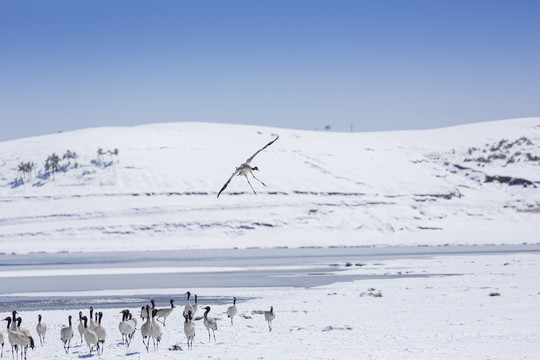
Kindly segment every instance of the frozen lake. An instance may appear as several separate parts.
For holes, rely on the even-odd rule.
[[[540,245],[531,246],[411,247],[268,249],[204,251],[52,254],[0,255],[0,312],[6,316],[14,309],[18,310],[25,326],[33,332],[38,314],[42,315],[50,330],[49,340],[29,353],[29,359],[51,360],[60,357],[71,359],[94,357],[76,334],[69,355],[65,355],[58,335],[69,314],[77,318],[78,310],[88,314],[90,305],[104,313],[103,322],[108,334],[104,353],[106,358],[155,359],[177,359],[181,354],[168,348],[179,344],[187,355],[181,314],[187,289],[199,295],[199,307],[211,305],[212,313],[218,320],[217,342],[210,343],[202,321],[196,321],[196,340],[190,357],[213,359],[263,358],[314,359],[357,358],[359,353],[366,354],[366,359],[411,359],[426,358],[449,359],[513,359],[518,352],[521,359],[536,359],[540,350],[540,316],[537,310],[540,292],[537,279],[540,272]],[[147,353],[138,331],[129,350],[122,342],[118,327],[121,309],[129,308],[137,317],[139,306],[148,303],[153,297],[158,307],[168,306],[168,298],[175,298],[178,308],[166,322],[160,347]],[[261,311],[273,306],[277,314],[270,336]],[[239,314],[232,325],[224,313],[236,296]],[[9,346],[3,356],[11,357]]]
[[[99,303],[101,307],[141,306],[153,298],[160,303],[167,303],[169,298],[175,298],[177,302],[184,301],[184,291],[195,288],[313,287],[339,282],[374,278],[443,276],[460,274],[426,274],[410,273],[373,275],[356,271],[370,264],[380,264],[387,260],[438,256],[496,254],[526,252],[540,252],[540,245],[499,246],[386,247],[322,248],[293,248],[203,250],[127,252],[63,253],[41,253],[21,255],[0,255],[0,309],[8,311],[16,304],[19,309],[38,309],[79,308]],[[231,299],[211,298],[206,297],[204,303],[221,304]],[[83,292],[92,292],[86,296]]]

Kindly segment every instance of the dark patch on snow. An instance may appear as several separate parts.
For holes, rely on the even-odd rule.
[[[349,192],[325,192],[307,191],[293,190],[292,192],[293,194],[302,195],[313,195],[334,196],[365,196],[366,194],[367,193]]]
[[[451,193],[441,194],[414,194],[414,196],[428,198],[440,198],[448,200],[452,199],[454,197],[461,197],[461,194],[452,192]],[[415,199],[417,201],[421,201],[419,200]]]
[[[499,175],[492,176],[486,175],[485,182],[485,183],[489,183],[496,182],[507,184],[511,186],[520,185],[525,187],[530,186],[536,187],[532,181],[526,179],[507,176],[497,176]]]
[[[101,168],[105,168],[109,167],[113,165],[113,161],[109,161],[105,162],[106,161],[102,161],[99,159],[93,159],[95,160],[91,160],[91,164],[92,164],[97,167]]]
[[[12,188],[17,188],[23,185],[24,185],[24,181],[20,178],[16,178],[11,182],[7,184]]]
[[[255,226],[259,226],[270,227],[274,227],[274,225],[268,223],[264,223],[256,222],[252,224]]]
[[[255,229],[255,227],[247,225],[240,225],[238,228],[240,229],[251,230]]]
[[[470,168],[469,167],[465,167],[458,164],[453,164],[455,168],[457,168],[459,170],[470,170]]]

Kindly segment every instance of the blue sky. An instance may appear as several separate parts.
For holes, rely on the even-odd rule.
[[[196,121],[251,124],[303,129],[323,129],[327,124],[336,131],[370,131],[433,128],[474,122],[540,115],[540,1],[407,0],[353,1],[308,0],[234,1],[50,0],[46,1],[4,0],[0,4],[0,141],[10,139],[98,126],[127,126],[157,122]]]

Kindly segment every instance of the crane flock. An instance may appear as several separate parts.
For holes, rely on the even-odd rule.
[[[175,321],[174,310],[174,299],[170,300],[170,307],[156,308],[153,298],[150,303],[142,307],[139,315],[143,323],[138,330],[137,326],[137,320],[129,309],[120,310],[121,318],[118,325],[122,345],[123,343],[128,349],[139,329],[142,341],[147,351],[150,352],[150,342],[152,342],[154,351],[158,351],[163,332],[166,328],[165,321],[169,317]],[[80,347],[85,342],[90,355],[94,352],[99,355],[103,354],[108,334],[102,322],[103,312],[97,311],[91,306],[88,310],[88,316],[83,315],[83,311],[79,311],[77,330],[80,336]],[[192,349],[196,332],[196,322],[202,319],[208,334],[210,343],[213,338],[216,343],[216,337],[215,333],[218,329],[218,319],[209,315],[211,310],[210,306],[202,307],[205,311],[203,316],[195,317],[198,309],[197,295],[194,295],[195,304],[190,303],[191,294],[188,290],[186,304],[183,311],[179,316],[183,321],[183,327],[187,350]],[[7,322],[7,338],[11,347],[12,357],[27,359],[28,348],[34,349],[36,345],[33,337],[28,329],[21,327],[22,319],[17,310],[13,310],[11,314],[2,320]],[[73,316],[67,313],[68,325],[63,325],[60,330],[60,337],[65,353],[69,354],[72,347],[71,343],[75,333],[72,322]],[[45,337],[47,333],[47,325],[40,313],[36,327],[36,332],[40,339],[41,347],[48,346],[45,342]],[[237,314],[236,297],[232,297],[233,305],[228,307],[224,313],[231,319],[231,326],[233,326],[233,317]],[[271,332],[271,322],[275,316],[272,306],[269,311],[255,311],[263,314]],[[4,348],[4,333],[0,330],[0,356],[3,356]]]

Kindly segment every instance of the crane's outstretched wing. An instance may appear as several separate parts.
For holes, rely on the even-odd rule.
[[[279,137],[279,134],[276,138],[267,144],[262,148],[259,150],[249,158],[246,161],[246,163],[250,163],[256,155],[265,149],[276,141]]]
[[[241,169],[241,167],[240,167],[238,168],[237,168],[235,172],[234,172],[223,186],[219,192],[217,196],[218,199],[221,193],[228,185],[234,176],[238,175],[240,173]]]

